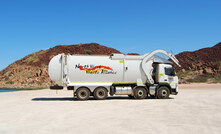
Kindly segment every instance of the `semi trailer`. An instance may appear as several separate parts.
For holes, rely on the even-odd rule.
[[[180,66],[179,62],[172,53],[169,53],[163,50],[159,49],[149,53],[142,55],[133,55],[117,54],[113,54],[109,56],[92,56],[78,55],[60,54],[52,58],[49,63],[49,75],[53,83],[60,87],[67,87],[68,90],[73,90],[74,97],[77,97],[78,100],[87,100],[90,96],[94,96],[94,98],[99,100],[106,99],[109,94],[110,96],[117,95],[127,95],[131,98],[140,99],[144,99],[149,95],[155,98],[164,99],[168,98],[170,94],[175,95],[178,93],[178,77],[176,76],[175,69],[173,64]],[[163,54],[170,58],[174,63],[166,59],[156,55],[158,53]]]

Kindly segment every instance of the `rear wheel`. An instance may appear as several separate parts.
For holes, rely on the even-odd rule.
[[[90,92],[88,88],[84,87],[81,87],[77,89],[76,94],[78,100],[87,100],[89,97],[90,96]]]
[[[157,98],[160,99],[168,99],[170,94],[170,91],[168,87],[164,86],[163,86],[159,88],[157,92]]]
[[[142,87],[136,87],[134,90],[134,98],[137,99],[145,99],[147,96],[147,92],[146,88]]]
[[[107,90],[107,89],[103,87],[99,87],[94,90],[94,95],[95,99],[100,100],[106,99],[108,95]]]

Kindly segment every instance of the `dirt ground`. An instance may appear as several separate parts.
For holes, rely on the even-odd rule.
[[[199,83],[193,83],[191,84],[181,84],[179,85],[179,89],[207,89],[205,90],[209,89],[207,90],[212,89],[221,89],[221,84],[213,84]]]
[[[132,134],[136,133],[141,134],[208,134],[219,134],[221,131],[221,87],[220,85],[214,88],[207,84],[202,88],[195,89],[195,84],[191,90],[188,85],[180,86],[179,94],[168,99],[163,100],[157,99],[152,99],[138,100],[130,99],[126,96],[118,96],[110,97],[106,100],[98,101],[92,98],[87,101],[78,101],[72,98],[72,91],[56,91],[45,89],[46,90],[24,91],[12,92],[4,93],[0,93],[0,134],[79,134],[83,133],[98,134],[120,134],[124,133],[128,134]]]

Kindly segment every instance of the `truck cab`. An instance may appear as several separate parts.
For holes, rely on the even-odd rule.
[[[154,64],[153,67],[153,75],[152,75],[154,80],[154,84],[157,84],[159,86],[164,86],[170,89],[170,94],[172,94],[176,95],[178,92],[178,78],[175,71],[175,67],[174,66],[170,64],[166,64],[158,63],[159,64]]]

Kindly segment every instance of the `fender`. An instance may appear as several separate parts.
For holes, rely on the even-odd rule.
[[[156,89],[158,89],[162,86],[165,86],[169,88],[171,94],[171,87],[169,83],[159,83]]]

